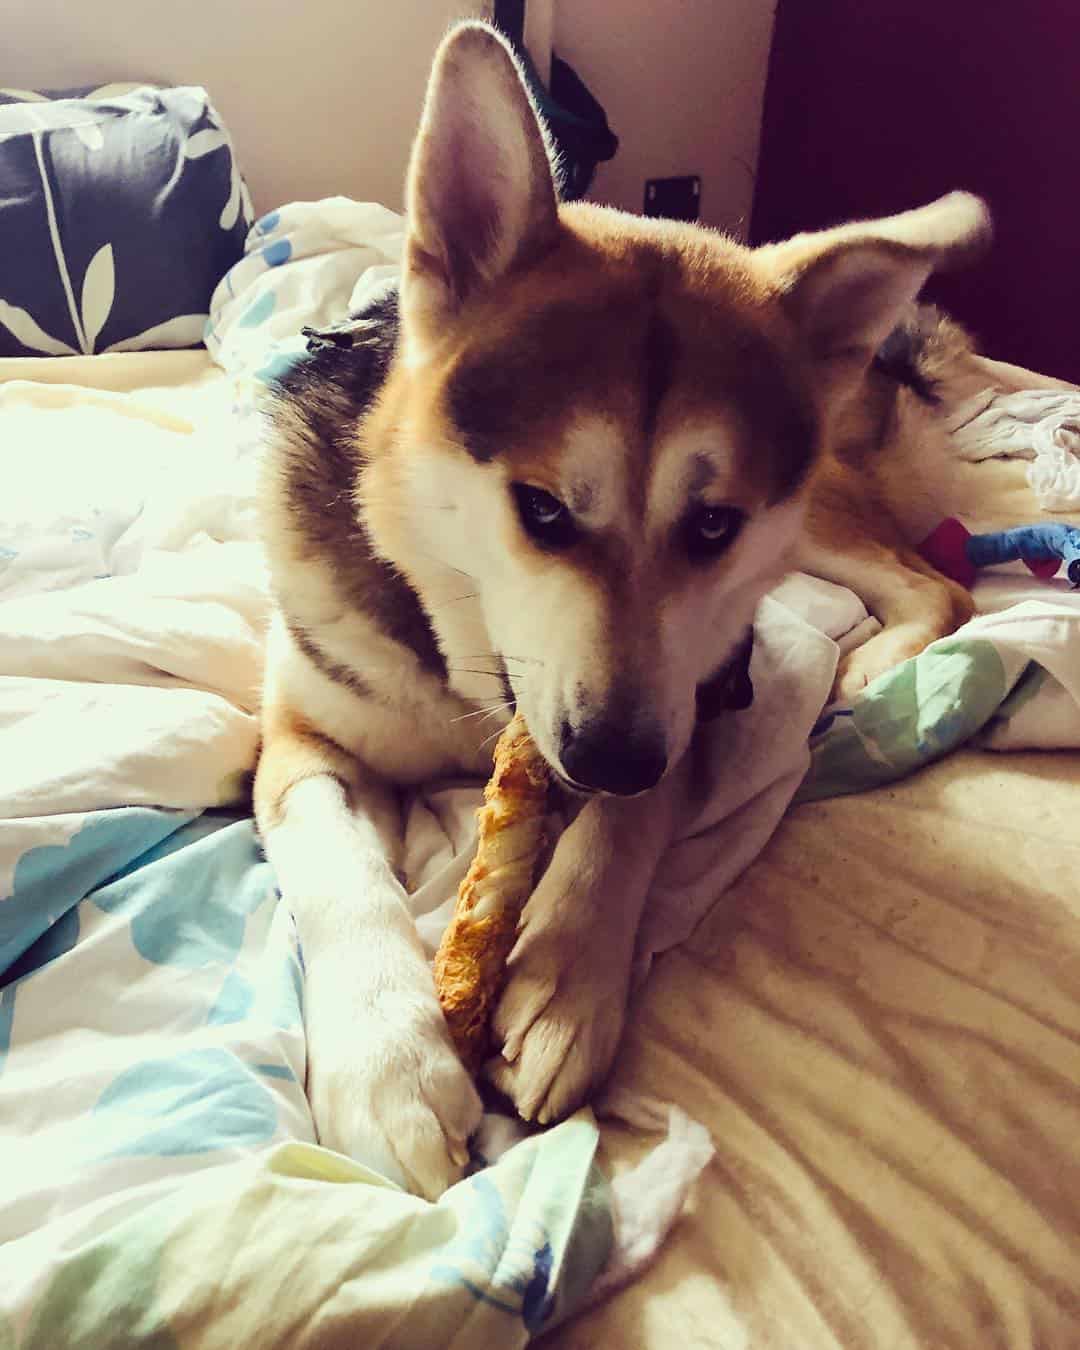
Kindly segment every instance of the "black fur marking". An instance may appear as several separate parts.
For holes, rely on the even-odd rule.
[[[920,399],[931,406],[937,406],[940,401],[935,382],[927,378],[920,365],[925,339],[917,319],[899,324],[883,343],[873,361],[874,368],[899,384],[908,388]]]
[[[630,293],[611,296],[601,303],[556,301],[542,306],[515,326],[513,333],[498,343],[485,343],[466,353],[450,376],[445,393],[447,418],[456,426],[469,453],[481,464],[521,447],[524,435],[541,439],[548,430],[556,434],[560,420],[586,392],[591,395],[607,381],[622,378],[625,366],[623,347],[612,345],[611,334],[632,334],[643,329],[640,296]],[[647,363],[643,357],[635,373],[640,383]]]
[[[712,677],[697,687],[697,716],[699,722],[712,721],[726,711],[739,711],[752,705],[754,693],[750,672],[750,665],[753,648],[753,631],[751,628],[727,662]]]
[[[286,619],[287,625],[290,633],[300,650],[322,674],[334,682],[341,685],[360,697],[373,697],[375,692],[359,672],[334,660],[325,651],[309,631],[290,619]]]
[[[707,454],[699,453],[693,456],[691,460],[691,472],[687,487],[691,498],[699,498],[716,475],[715,466]]]
[[[677,340],[674,330],[664,318],[654,312],[645,336],[644,350],[643,393],[643,427],[646,443],[651,442],[655,433],[661,403],[670,386],[677,349]]]
[[[511,705],[512,710],[516,712],[517,704],[516,696],[504,663],[501,659],[499,661],[500,671],[499,671],[504,699]]]
[[[509,366],[505,367],[493,364],[464,364],[451,380],[446,395],[450,420],[457,428],[470,455],[479,463],[489,463],[505,444],[514,420],[508,409],[515,406],[520,385],[521,371]]]
[[[278,445],[286,498],[298,515],[298,526],[313,555],[331,567],[343,600],[374,620],[387,636],[411,649],[425,669],[445,682],[448,673],[433,630],[415,591],[390,565],[376,555],[354,501],[354,488],[364,461],[358,434],[359,424],[374,403],[390,369],[400,332],[397,289],[385,292],[367,308],[343,323],[324,330],[307,330],[308,354],[271,383],[271,414],[283,430]],[[290,624],[303,626],[303,615],[289,615]],[[304,432],[297,437],[297,420]]]

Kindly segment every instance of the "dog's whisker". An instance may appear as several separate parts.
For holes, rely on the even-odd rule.
[[[503,728],[499,727],[492,734],[484,739],[479,745],[478,749],[482,749],[495,740],[501,735]]]
[[[537,658],[521,657],[495,652],[488,652],[476,654],[462,654],[462,659],[477,660],[491,660],[502,663],[508,662],[529,663],[542,666],[546,663],[542,660]]]
[[[430,612],[437,612],[445,605],[457,603],[466,600],[478,598],[478,592],[472,592],[456,597],[451,597],[439,602],[439,604],[426,606]]]
[[[415,551],[421,556],[425,557],[454,572],[464,577],[470,581],[475,582],[476,578],[465,570],[451,564],[429,551],[418,549]]]
[[[454,723],[477,717],[485,718],[497,715],[500,711],[514,707],[512,703],[503,701],[491,706],[486,706],[473,710],[450,719]]]
[[[480,720],[486,720],[505,710],[510,710],[512,711],[516,709],[516,703],[508,701],[500,706],[486,711]]]
[[[502,679],[503,672],[499,671],[481,670],[473,668],[459,667],[447,667],[448,672],[454,674],[468,674],[480,676],[485,676],[496,679]]]

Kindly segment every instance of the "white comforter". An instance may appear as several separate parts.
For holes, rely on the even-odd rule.
[[[255,481],[259,450],[258,371],[302,346],[294,336],[300,322],[334,320],[392,271],[399,241],[389,212],[339,203],[286,209],[256,226],[246,258],[215,299],[209,345],[228,373],[196,353],[0,363],[0,436],[7,478],[0,513],[0,973],[21,961],[32,975],[0,990],[0,1121],[23,1146],[0,1194],[0,1241],[28,1234],[46,1217],[70,1236],[95,1233],[148,1186],[172,1187],[180,1174],[236,1155],[153,1153],[125,1174],[64,1151],[130,1067],[131,1008],[123,992],[152,978],[170,1013],[170,1031],[187,1036],[223,995],[222,984],[186,975],[190,1018],[170,962],[150,962],[95,911],[76,951],[61,926],[66,911],[39,874],[92,825],[123,833],[134,819],[150,828],[136,851],[151,848],[213,807],[243,812],[255,753],[262,636],[268,603],[265,569],[255,539]],[[648,909],[640,951],[643,976],[653,954],[684,940],[768,840],[810,765],[808,738],[827,698],[841,637],[865,619],[865,610],[847,593],[797,577],[764,603],[759,617],[753,665],[754,707],[712,726],[713,793],[667,857]],[[985,717],[1000,706],[1031,743],[1076,744],[1078,615],[1067,594],[1042,588],[1050,607],[1009,618],[1004,640],[986,619],[961,653],[971,688],[992,688]],[[919,724],[894,758],[895,704],[839,721],[814,751],[828,791],[847,791],[900,773],[979,729],[956,715],[940,671],[956,666],[956,647],[922,668],[933,724]],[[477,785],[443,785],[418,795],[409,815],[407,861],[418,922],[429,946],[436,943],[471,848]],[[212,1042],[261,1074],[273,1105],[265,1130],[239,1152],[313,1138],[303,1094],[303,1038],[297,1017],[274,1020],[255,996]],[[254,896],[241,952],[255,989],[298,967],[288,918],[272,919]],[[98,956],[78,969],[112,997],[95,1005],[92,1036],[65,1034],[79,1019],[78,1002],[63,1002],[65,960],[87,949]],[[110,846],[80,854],[80,885],[67,896],[68,909],[133,861]],[[668,1210],[637,1217],[656,1234],[673,1215]],[[236,847],[257,859],[248,823]],[[1051,676],[1023,683],[1031,658]],[[682,1172],[685,1183],[705,1160],[699,1149]],[[1031,713],[1052,699],[1053,724]],[[138,1014],[153,1020],[153,997]],[[130,1143],[130,1113],[119,1128]]]

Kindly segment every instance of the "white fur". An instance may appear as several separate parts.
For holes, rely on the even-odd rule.
[[[752,517],[724,563],[702,569],[690,586],[665,581],[664,550],[624,500],[607,528],[618,529],[642,585],[619,620],[639,635],[644,706],[662,718],[672,746],[672,773],[643,800],[591,798],[562,836],[551,864],[526,909],[495,1026],[505,1049],[488,1071],[526,1115],[547,1122],[573,1105],[607,1072],[621,1034],[639,914],[683,794],[683,757],[695,720],[694,686],[721,665],[744,634],[761,593],[780,570],[802,508],[795,502]],[[430,974],[419,969],[403,928],[388,807],[371,791],[358,806],[377,826],[378,847],[357,844],[357,823],[341,801],[301,786],[292,791],[285,824],[269,834],[268,850],[297,909],[313,989],[320,974],[323,1003],[313,1007],[312,1103],[323,1137],[348,1150],[383,1148],[378,1157],[423,1190],[455,1173],[455,1152],[440,1154],[431,1137],[444,1118],[427,1097],[411,1097],[404,1083],[426,1075],[448,1085],[450,1126],[460,1128],[473,1102],[447,1065],[442,1023],[432,1019]],[[544,752],[557,761],[557,722],[577,683],[599,688],[610,671],[604,626],[611,615],[601,588],[556,558],[538,566],[508,540],[518,529],[505,470],[432,448],[414,453],[411,512],[379,541],[424,597],[448,664],[457,671],[504,653],[520,706]],[[491,680],[455,675],[452,693],[421,672],[411,654],[383,639],[365,615],[335,614],[326,596],[327,627],[319,635],[330,655],[377,678],[379,701],[357,696],[317,671],[280,626],[274,631],[272,671],[290,702],[370,768],[398,783],[483,764],[480,742],[504,719],[464,719],[459,710],[492,697]],[[591,459],[595,506],[602,512],[619,499],[620,448],[605,424],[581,422],[562,471],[576,483]],[[673,531],[689,503],[687,467],[703,442],[685,438],[661,449],[658,461],[684,494],[648,492],[652,514],[664,512]],[[392,968],[404,1035],[395,1042],[382,1003],[370,993]],[[299,571],[293,581],[309,603],[319,599],[318,578]],[[354,927],[336,927],[335,906],[352,907]],[[301,884],[304,855],[320,857],[316,873]],[[402,1138],[412,1138],[416,1159],[394,1152]],[[722,427],[705,440],[722,444]],[[363,1042],[349,1028],[364,1027]]]
[[[739,481],[735,449],[735,429],[720,415],[685,425],[668,437],[656,454],[655,468],[649,484],[648,509],[649,528],[655,537],[670,531],[686,509],[691,499],[690,488],[698,469],[699,461],[707,463],[711,476],[701,498],[712,504],[744,505],[745,484]]]
[[[686,792],[685,763],[647,796],[630,799],[592,797],[560,839],[553,858],[523,912],[518,940],[508,963],[508,979],[493,1023],[503,1051],[487,1066],[488,1077],[513,1099],[522,1117],[546,1124],[564,1114],[600,1083],[611,1067],[624,1025],[636,936],[644,902]]]
[[[466,1159],[466,1141],[479,1122],[481,1104],[451,1045],[426,960],[400,886],[385,858],[378,821],[387,817],[389,806],[377,789],[362,795],[351,810],[339,786],[322,777],[300,782],[288,793],[284,821],[265,835],[266,851],[296,917],[305,963],[305,1025],[308,1047],[307,1091],[322,1144],[363,1160],[397,1182],[435,1199],[454,1178]]]
[[[573,508],[575,516],[585,528],[596,530],[608,529],[629,518],[629,500],[623,437],[618,424],[611,418],[594,414],[580,414],[569,426],[559,459],[559,481],[552,489],[559,498]],[[587,495],[588,506],[582,511],[575,502],[583,492]]]

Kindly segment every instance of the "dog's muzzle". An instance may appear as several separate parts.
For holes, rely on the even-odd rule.
[[[563,773],[574,789],[620,796],[635,796],[657,785],[666,771],[668,760],[667,746],[660,728],[638,728],[628,731],[622,726],[595,719],[576,729],[564,722],[561,730],[559,755]]]

